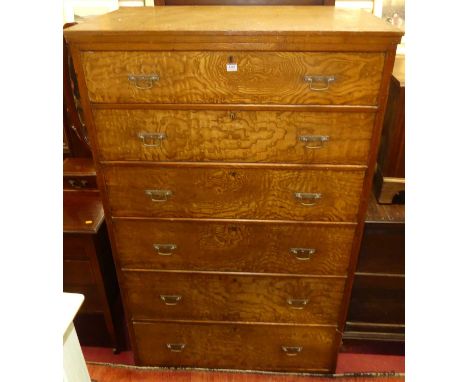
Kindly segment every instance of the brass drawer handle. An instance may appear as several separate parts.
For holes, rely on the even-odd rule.
[[[136,88],[142,90],[146,90],[152,88],[154,83],[155,82],[159,81],[160,78],[158,74],[140,75],[129,74],[128,77],[128,81],[133,84]]]
[[[290,252],[299,260],[305,261],[306,260],[310,260],[312,255],[315,254],[316,250],[317,249],[311,248],[290,248]]]
[[[300,299],[288,298],[287,300],[288,306],[289,304],[292,309],[300,309],[298,310],[304,309],[305,306],[309,303],[309,299],[303,298],[305,299]]]
[[[302,205],[307,206],[314,206],[318,203],[314,202],[319,199],[322,197],[322,193],[309,193],[297,192],[293,194],[297,200],[301,202]],[[313,202],[304,202],[304,200],[313,200],[315,201]]]
[[[68,182],[73,188],[78,189],[86,188],[88,186],[88,182],[87,180],[79,179],[69,179]]]
[[[297,138],[301,142],[306,142],[305,147],[309,149],[319,149],[324,147],[324,142],[330,141],[329,140],[329,136],[311,135],[302,135]]]
[[[153,244],[154,249],[158,252],[158,255],[165,256],[170,256],[174,254],[170,251],[173,251],[177,249],[177,245],[175,244]]]
[[[151,197],[151,201],[156,202],[166,202],[172,195],[172,191],[168,190],[145,190],[145,194]]]
[[[282,346],[282,350],[286,353],[287,356],[297,356],[303,349],[303,347],[301,346]]]
[[[150,147],[161,147],[162,141],[168,137],[165,133],[153,133],[141,132],[139,133],[138,134],[138,138],[142,141],[143,145],[143,146]]]
[[[170,343],[166,344],[167,349],[168,349],[172,352],[182,352],[182,351],[186,346],[186,344],[182,343]]]
[[[178,304],[178,303],[182,298],[182,296],[180,295],[160,295],[161,300],[166,304],[164,305],[173,306]]]
[[[304,78],[304,82],[309,83],[309,87],[311,90],[318,91],[324,91],[329,89],[330,83],[334,82],[336,79],[334,75],[328,76],[321,76],[305,75]],[[326,86],[320,87],[313,87],[314,82],[315,83],[321,83],[325,85]]]

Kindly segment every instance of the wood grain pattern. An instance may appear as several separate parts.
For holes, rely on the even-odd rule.
[[[136,103],[140,102],[159,103],[248,103],[295,104],[376,105],[385,55],[379,53],[261,52],[156,52],[82,52],[82,58],[90,102],[111,103]],[[305,75],[323,76],[336,75],[336,80],[331,83],[328,90],[320,91],[311,90],[304,80]],[[129,74],[139,75],[157,73],[160,78],[150,89],[140,90],[127,79]],[[230,62],[236,63],[238,70],[234,72],[227,72],[226,65]],[[325,85],[320,84],[313,85],[321,88]]]
[[[331,368],[333,355],[331,350],[337,334],[334,327],[306,327],[247,325],[235,325],[172,323],[150,323],[134,322],[133,327],[139,347],[139,354],[143,364],[155,366],[159,365],[170,366],[190,366],[216,368],[287,371],[292,370],[315,371],[326,371]],[[302,346],[302,351],[296,356],[289,356],[282,350],[282,346]],[[181,353],[171,352],[167,347],[168,343],[182,343],[187,344]]]
[[[100,160],[111,160],[188,161],[266,162],[311,163],[350,164],[366,164],[374,120],[374,113],[294,112],[266,111],[166,110],[98,109],[93,111],[96,125]],[[299,137],[305,135],[326,136],[330,139],[320,148],[310,149],[305,146],[318,144],[300,142]],[[153,147],[145,146],[139,136],[141,132],[166,134],[166,138],[152,143],[160,146]]]
[[[346,275],[351,247],[354,236],[355,225],[336,225],[263,223],[230,221],[224,222],[216,222],[201,220],[192,222],[114,219],[114,225],[118,254],[121,266],[125,268],[180,270],[196,270],[271,273],[300,274]],[[290,248],[313,248],[317,251],[312,255],[310,260],[299,260],[290,252]],[[170,256],[159,255],[154,248],[154,243],[171,243],[177,246]]]
[[[272,41],[280,35],[301,36],[307,34],[314,38],[348,35],[357,35],[362,39],[370,39],[379,36],[393,42],[403,35],[403,31],[364,11],[330,7],[290,6],[213,6],[208,7],[182,6],[178,7],[122,7],[117,11],[88,19],[84,22],[66,29],[63,33],[68,41],[88,41],[98,38],[102,41],[107,37],[115,36],[121,44],[134,37],[145,38],[151,37],[155,40],[166,34],[174,39],[178,34],[184,36],[203,35],[208,37],[208,41],[219,35],[229,38],[236,35],[248,36],[257,38],[263,34],[268,35]],[[346,41],[342,41],[342,45],[346,45]]]
[[[343,291],[345,278],[335,277],[300,277],[286,276],[276,277],[260,275],[180,273],[174,272],[146,271],[124,271],[124,286],[128,293],[128,303],[134,319],[201,320],[286,323],[336,324]],[[181,295],[181,300],[175,305],[166,305],[161,299],[160,295]],[[292,308],[287,299],[309,299],[308,303],[301,309]]]
[[[102,168],[105,177],[112,216],[183,217],[191,218],[264,219],[350,221],[355,221],[364,175],[363,170],[350,170],[344,171],[320,169],[301,169],[243,168],[239,166],[228,168],[215,168],[155,166],[142,166],[107,165]],[[322,197],[315,206],[304,206],[294,196],[294,192],[321,193]],[[158,189],[169,190],[173,193],[167,202],[154,202],[144,192],[148,189]]]

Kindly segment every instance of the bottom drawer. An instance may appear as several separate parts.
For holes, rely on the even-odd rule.
[[[303,371],[330,372],[334,368],[337,336],[335,327],[319,326],[264,325],[246,324],[179,323],[152,323],[134,322],[133,326],[135,334],[139,364],[148,366],[191,367],[288,371]]]

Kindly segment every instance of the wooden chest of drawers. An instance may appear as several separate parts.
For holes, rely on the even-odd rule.
[[[327,7],[159,7],[122,9],[65,30],[72,53],[95,160],[136,360],[138,364],[219,368],[333,372],[344,323],[360,241],[394,55],[402,33],[369,14]]]

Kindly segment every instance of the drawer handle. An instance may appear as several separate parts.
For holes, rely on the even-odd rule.
[[[88,182],[87,180],[69,179],[68,182],[73,188],[78,189],[86,188],[88,186]]]
[[[299,142],[304,142],[306,143],[305,147],[309,149],[319,149],[324,147],[324,142],[330,141],[329,140],[329,136],[311,135],[302,135],[298,137]]]
[[[334,82],[336,79],[334,75],[328,76],[319,76],[305,75],[304,78],[304,82],[309,83],[309,87],[311,90],[318,91],[324,91],[329,89],[330,83]],[[326,86],[320,87],[314,87],[313,84],[316,83],[321,83],[325,85]]]
[[[287,300],[288,306],[289,304],[292,309],[296,309],[300,310],[305,308],[304,307],[308,304],[309,300],[310,299],[303,298],[305,299],[300,299],[288,298]]]
[[[180,295],[160,295],[161,300],[166,304],[164,305],[173,306],[178,304],[178,303],[182,298],[182,296]]]
[[[297,356],[303,349],[303,347],[301,346],[282,346],[282,350],[286,353],[287,356]]]
[[[166,202],[172,195],[172,191],[168,190],[145,190],[145,194],[151,197],[151,201],[156,202]]]
[[[293,194],[297,200],[301,201],[301,204],[305,206],[315,206],[317,203],[315,201],[316,200],[320,199],[323,195],[320,193],[309,193],[297,192]],[[312,202],[304,202],[304,200],[315,200]]]
[[[299,260],[303,260],[302,261],[306,260],[310,260],[311,256],[316,252],[316,249],[312,248],[290,248],[290,252]]]
[[[174,254],[170,251],[173,251],[177,249],[177,245],[175,244],[153,244],[154,249],[158,252],[158,255],[165,256],[170,256]]]
[[[182,351],[186,346],[186,344],[180,343],[170,343],[166,344],[167,349],[168,349],[172,352],[182,352]]]
[[[130,74],[128,77],[129,82],[133,84],[136,88],[143,90],[149,89],[153,87],[154,82],[158,82],[160,78],[159,75],[155,74],[145,75],[139,75]]]
[[[167,135],[164,133],[151,133],[141,132],[139,133],[138,134],[138,138],[142,141],[143,145],[143,146],[150,147],[161,147],[162,140],[166,139]]]

